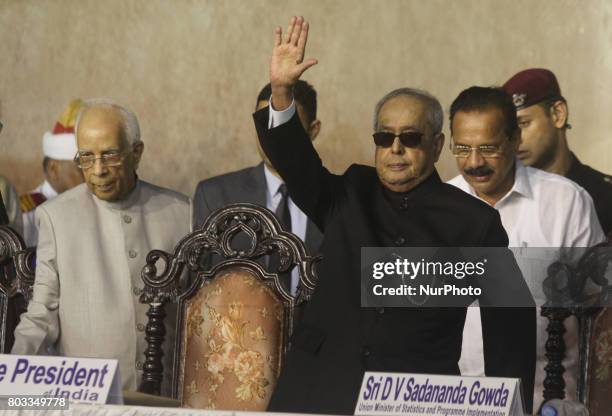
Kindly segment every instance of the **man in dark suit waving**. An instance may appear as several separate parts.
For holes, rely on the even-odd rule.
[[[376,107],[374,129],[375,167],[353,165],[342,175],[331,174],[324,166],[296,115],[293,94],[294,85],[305,70],[317,63],[315,59],[303,59],[309,27],[303,18],[293,17],[285,35],[277,27],[270,68],[272,91],[270,106],[255,113],[254,118],[262,148],[286,183],[291,197],[325,234],[318,285],[292,337],[292,343],[269,405],[270,411],[331,414],[353,414],[364,371],[384,371],[414,373],[459,374],[458,362],[466,308],[366,308],[361,306],[361,247],[424,247],[482,246],[507,247],[508,238],[496,209],[442,182],[434,168],[444,144],[442,109],[437,99],[423,91],[407,88],[395,90],[383,97]],[[527,408],[531,409],[535,355],[535,310],[531,308],[481,308],[486,375],[522,378]],[[529,295],[523,279],[498,282],[503,289]]]
[[[241,202],[248,202],[263,206],[275,212],[285,229],[291,231],[303,240],[310,254],[314,255],[318,253],[322,239],[322,234],[291,199],[281,178],[268,159],[257,141],[257,147],[263,161],[256,166],[214,177],[200,182],[197,186],[194,198],[194,225],[199,226],[215,210],[229,204]],[[315,140],[320,130],[321,122],[316,118],[317,104],[316,92],[312,86],[305,81],[299,80],[294,87],[294,92],[298,116],[303,127],[311,141]],[[268,105],[271,94],[271,87],[268,83],[257,96],[256,112]],[[297,281],[297,270],[291,280],[291,289],[295,292]]]

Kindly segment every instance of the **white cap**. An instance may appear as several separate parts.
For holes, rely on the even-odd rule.
[[[64,133],[54,134],[50,132],[46,132],[43,137],[43,154],[47,157],[58,160],[73,160],[77,152],[76,138],[73,133]]]

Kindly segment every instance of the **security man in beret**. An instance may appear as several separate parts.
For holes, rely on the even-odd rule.
[[[587,191],[593,199],[597,215],[605,234],[609,235],[612,231],[612,177],[581,163],[569,148],[566,133],[571,127],[568,121],[568,105],[562,94],[554,73],[546,69],[535,68],[522,71],[512,77],[503,86],[505,91],[512,96],[517,112],[518,123],[521,130],[521,140],[518,156],[524,164],[564,176],[577,183]]]

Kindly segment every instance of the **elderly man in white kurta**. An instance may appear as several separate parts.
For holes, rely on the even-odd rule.
[[[158,187],[138,179],[136,172],[144,147],[140,135],[137,119],[130,111],[107,100],[87,100],[77,120],[76,132],[78,148],[77,161],[84,174],[85,182],[37,208],[36,216],[39,226],[36,275],[33,297],[15,332],[15,342],[12,353],[23,354],[45,354],[51,346],[63,355],[77,357],[118,358],[123,389],[135,389],[140,378],[146,344],[144,338],[147,306],[138,303],[143,284],[140,275],[147,253],[153,249],[172,250],[174,246],[191,228],[191,204],[189,198],[178,193]],[[170,327],[166,345],[170,345],[173,331]]]

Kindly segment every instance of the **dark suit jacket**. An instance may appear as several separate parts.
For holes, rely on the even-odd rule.
[[[581,163],[573,153],[571,155],[572,161],[566,177],[583,187],[592,197],[595,209],[603,230],[606,235],[612,236],[612,176],[603,173]]]
[[[4,205],[1,193],[0,194],[0,225],[4,225],[8,224],[8,217],[6,212],[5,205]]]
[[[255,112],[254,119],[262,147],[283,178],[294,201],[325,232],[318,285],[292,338],[292,343],[269,406],[270,411],[333,414],[353,414],[364,371],[379,371],[444,374],[459,374],[458,366],[466,308],[361,308],[360,256],[362,247],[380,247],[401,246],[432,247],[440,246],[507,247],[508,239],[497,211],[483,202],[441,181],[436,172],[411,191],[404,193],[391,192],[382,185],[373,167],[353,165],[342,175],[334,175],[326,170],[296,116],[279,127],[268,129],[268,108]],[[483,308],[481,309],[486,374],[493,376],[522,378],[528,410],[532,404],[535,363],[536,337],[535,308]],[[529,292],[523,280],[510,289]],[[504,286],[517,282],[501,282]]]
[[[266,182],[263,162],[256,166],[218,176],[201,181],[197,186],[194,198],[194,226],[200,226],[209,215],[214,211],[229,204],[243,202],[255,203],[266,208]],[[309,254],[314,255],[319,253],[321,243],[323,238],[322,234],[312,221],[308,219],[306,233],[305,244]]]

